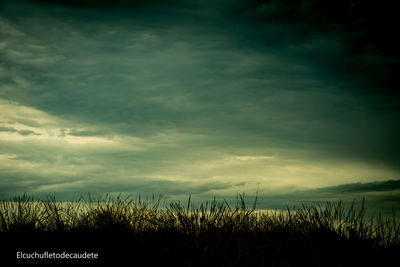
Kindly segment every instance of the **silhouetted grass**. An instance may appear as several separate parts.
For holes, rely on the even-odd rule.
[[[400,225],[395,219],[393,210],[393,219],[373,218],[366,218],[364,201],[358,209],[354,204],[345,207],[342,202],[328,203],[323,206],[306,206],[274,212],[261,212],[256,210],[256,199],[251,207],[247,207],[243,196],[238,195],[237,203],[233,208],[225,201],[212,201],[197,205],[192,204],[190,196],[187,203],[174,202],[161,206],[161,197],[147,201],[137,198],[114,196],[82,198],[75,202],[62,203],[51,197],[41,201],[34,201],[32,197],[25,195],[9,200],[0,200],[0,234],[3,254],[16,264],[27,263],[35,263],[15,259],[16,251],[90,251],[98,252],[100,256],[99,260],[85,261],[84,264],[103,264],[120,263],[127,260],[134,266],[172,264],[176,266],[383,266],[396,258],[400,250]],[[57,260],[52,263],[73,263]]]

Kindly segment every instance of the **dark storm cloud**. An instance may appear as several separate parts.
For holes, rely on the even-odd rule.
[[[45,195],[54,191],[68,201],[71,194],[93,191],[100,193],[124,191],[153,194],[161,192],[173,195],[196,194],[200,197],[233,192],[248,185],[244,180],[256,183],[260,179],[289,182],[312,187],[314,178],[324,182],[325,177],[318,174],[339,171],[342,165],[354,173],[341,174],[341,179],[361,182],[360,172],[376,174],[380,180],[394,176],[400,165],[399,118],[399,98],[392,93],[396,83],[392,81],[398,59],[394,48],[395,40],[387,47],[383,44],[389,41],[390,24],[379,39],[378,29],[389,21],[380,22],[371,29],[372,18],[362,15],[372,7],[353,1],[347,5],[342,1],[321,5],[313,1],[172,1],[3,1],[0,10],[0,100],[19,103],[15,106],[5,105],[2,115],[26,106],[45,113],[51,122],[42,122],[28,110],[0,121],[4,133],[13,132],[27,138],[1,141],[2,187],[8,194],[27,191]],[[346,185],[285,194],[263,195],[265,207],[276,207],[308,199],[321,200],[366,195],[395,200],[398,182]],[[7,120],[37,129],[41,136],[34,136],[35,131],[12,129]],[[330,174],[327,184],[331,184],[334,174]],[[396,190],[382,190],[392,185]]]
[[[353,82],[344,83],[337,80],[335,74],[341,72],[339,68],[328,71],[321,64],[330,65],[328,58],[349,58],[337,41],[332,41],[321,33],[303,36],[298,28],[312,28],[315,23],[301,24],[302,18],[308,14],[314,14],[312,5],[306,5],[298,11],[284,1],[265,5],[250,5],[239,2],[233,3],[222,1],[215,5],[201,1],[191,5],[173,1],[167,7],[142,3],[155,7],[150,13],[158,15],[166,8],[188,6],[192,9],[177,10],[180,24],[169,16],[153,21],[144,17],[132,18],[117,11],[94,13],[80,13],[73,10],[58,10],[63,19],[49,30],[49,34],[44,33],[41,24],[55,20],[56,16],[48,9],[31,7],[42,15],[34,17],[38,24],[34,27],[20,23],[20,31],[30,32],[30,37],[41,37],[52,45],[43,54],[39,45],[29,47],[22,41],[26,37],[16,38],[21,47],[10,49],[6,55],[8,69],[12,67],[22,73],[33,84],[22,92],[13,88],[5,95],[58,115],[103,122],[117,122],[141,125],[140,129],[146,134],[161,128],[190,127],[209,128],[226,120],[224,128],[240,128],[254,133],[265,132],[280,139],[294,139],[307,144],[311,141],[325,143],[348,139],[339,150],[346,149],[350,143],[357,147],[356,151],[370,146],[371,152],[361,151],[370,156],[381,147],[387,147],[386,141],[391,142],[398,129],[391,112],[398,102],[384,98],[378,100],[373,96],[362,96],[362,103],[350,102],[343,98],[329,99],[332,95],[316,94],[302,99],[301,94],[308,95],[309,91],[338,90],[354,90]],[[157,40],[138,38],[134,41],[143,43],[144,47],[127,49],[133,43],[125,41],[133,25],[140,25],[132,29],[141,32],[149,32],[161,39]],[[325,70],[338,83],[343,85],[331,89],[332,84],[316,81],[309,82],[306,77]],[[293,120],[284,127],[267,121],[252,121],[247,118],[252,114],[272,113],[276,121]],[[97,1],[44,1],[67,6],[70,2],[78,10],[80,5],[97,7]],[[307,57],[301,55],[314,52],[313,58],[322,59],[317,67],[302,69]],[[259,55],[264,53],[269,56],[271,47],[273,55],[278,54],[280,58],[271,64],[251,64],[263,60]],[[103,1],[99,5],[124,6],[135,5],[137,1]],[[204,22],[215,15],[210,11],[217,6],[229,6],[227,13],[217,8],[218,19]],[[205,19],[186,27],[182,22],[189,22],[188,14]],[[226,14],[244,6],[243,16],[229,18]],[[303,58],[298,66],[284,63],[292,57]],[[124,56],[125,51],[138,61],[137,67]],[[249,54],[248,67],[238,53]],[[216,115],[220,118],[217,123],[203,118]],[[337,134],[333,136],[332,120],[337,120],[340,124],[335,126]],[[252,42],[260,46],[259,53],[252,52]],[[362,142],[357,142],[366,129],[373,129],[368,135],[361,138]],[[295,90],[294,95],[285,96],[282,90]],[[358,124],[350,132],[344,124]],[[48,64],[54,65],[54,73],[45,70]],[[243,23],[247,18],[258,23],[254,25]],[[122,126],[118,128],[131,132],[133,127]],[[12,84],[24,83],[22,79],[13,79]],[[266,28],[257,26],[265,23],[274,22]],[[84,56],[88,62],[79,62],[79,56]],[[379,123],[379,115],[389,122]],[[59,43],[52,36],[58,36],[63,41]],[[26,90],[38,97],[28,97]],[[52,89],[43,88],[43,84],[51,85]],[[178,107],[186,102],[184,107],[173,109],[174,105]],[[129,76],[140,79],[128,81]],[[370,108],[375,109],[389,109],[376,112]],[[160,27],[165,22],[170,28]],[[66,65],[55,64],[66,60]],[[281,77],[293,78],[291,82]],[[116,18],[120,19],[119,24],[115,24]],[[27,69],[26,64],[35,64]],[[382,143],[374,144],[377,139]],[[14,12],[10,12],[10,21]],[[41,42],[33,38],[32,42]],[[197,48],[198,54],[192,54]],[[355,150],[350,147],[349,153]],[[184,44],[180,48],[179,41]]]
[[[339,193],[337,194],[344,193],[359,193],[376,192],[387,191],[400,190],[400,180],[391,180],[387,181],[378,182],[364,183],[360,183],[348,184],[330,187],[322,188],[315,191],[330,193],[328,192],[335,193]]]
[[[166,23],[191,23],[193,19],[205,22],[210,19],[215,27],[220,28],[234,36],[238,45],[262,50],[266,49],[286,47],[289,53],[320,66],[320,74],[330,78],[331,82],[337,82],[338,78],[354,83],[365,90],[366,86],[378,89],[379,93],[398,93],[399,48],[400,44],[393,35],[396,31],[396,11],[399,5],[394,1],[386,1],[378,5],[372,2],[355,0],[349,1],[341,0],[327,3],[315,0],[264,0],[242,1],[187,1],[181,0],[159,1],[124,0],[114,1],[106,1],[76,0],[70,1],[58,0],[35,0],[30,2],[53,6],[58,5],[75,9],[107,9],[106,19],[111,19],[113,12],[119,12],[118,17],[123,19],[130,16],[120,12],[125,11],[135,15],[146,14],[154,19],[153,24]],[[344,46],[339,48],[337,43]]]
[[[150,1],[140,0],[116,0],[112,1],[106,0],[29,0],[32,2],[54,5],[61,5],[73,7],[84,8],[82,7],[91,8],[108,8],[110,7],[125,8],[141,6],[155,5],[168,5],[185,2],[181,0],[154,0]],[[24,0],[22,1],[28,1]]]
[[[275,31],[276,45],[280,45],[308,43],[311,39],[329,38],[345,45],[341,54],[332,53],[331,46],[327,42],[323,48],[326,53],[317,53],[313,50],[304,50],[303,55],[309,60],[321,65],[330,66],[335,70],[336,74],[333,80],[339,77],[343,79],[356,79],[363,83],[363,88],[367,85],[382,93],[399,94],[399,84],[398,80],[400,56],[398,48],[400,44],[394,34],[397,30],[397,12],[399,5],[396,1],[386,1],[378,3],[371,1],[361,1],[357,0],[347,1],[342,0],[330,2],[314,0],[253,0],[250,5],[243,4],[244,8],[239,10],[235,15],[243,17],[254,25],[263,28],[257,33],[260,38],[265,37],[263,44],[270,43],[270,35],[264,33],[278,28],[273,25],[282,25],[289,26],[283,31]]]

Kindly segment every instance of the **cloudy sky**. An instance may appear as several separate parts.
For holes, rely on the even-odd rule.
[[[399,43],[393,37],[397,31],[394,6],[383,3],[378,7],[359,1],[337,1],[328,4],[323,1],[269,0],[173,0],[157,1],[123,0],[51,0],[23,1],[0,1],[0,195],[5,197],[23,193],[40,196],[54,195],[60,199],[69,199],[87,193],[98,194],[119,192],[146,195],[163,194],[173,198],[186,198],[190,194],[196,198],[227,197],[243,192],[252,196],[258,191],[260,203],[265,207],[313,199],[349,199],[365,196],[384,207],[400,199],[400,153],[399,130],[400,105],[399,82]]]

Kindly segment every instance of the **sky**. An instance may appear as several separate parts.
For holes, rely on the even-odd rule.
[[[399,41],[394,38],[397,32],[395,6],[388,1],[379,2],[379,6],[357,0],[328,2],[312,0],[170,0],[160,1],[120,0],[64,0],[8,1],[0,1],[0,196],[4,198],[24,193],[40,197],[54,195],[60,200],[68,200],[83,194],[119,193],[149,195],[163,194],[171,199],[187,199],[190,193],[194,199],[233,198],[240,192],[253,197],[257,192],[260,208],[272,208],[307,201],[353,200],[364,197],[377,209],[387,209],[400,200],[400,160],[399,123],[400,114],[399,69]]]

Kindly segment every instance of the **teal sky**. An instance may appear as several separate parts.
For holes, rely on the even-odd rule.
[[[400,199],[399,84],[395,77],[399,61],[398,46],[391,36],[395,32],[389,15],[387,20],[373,23],[370,12],[390,12],[390,7],[383,9],[362,6],[357,0],[344,5],[340,0],[332,7],[317,6],[317,1],[220,1],[117,1],[64,0],[60,1],[2,1],[0,5],[0,196],[5,197],[23,193],[39,196],[54,195],[60,199],[69,200],[81,194],[127,193],[144,195],[163,194],[171,198],[186,199],[189,194],[198,199],[233,197],[240,191],[253,196],[258,190],[261,207],[267,208],[309,200],[353,199],[364,196],[379,207],[388,207]],[[384,29],[379,31],[369,25],[376,25]]]

